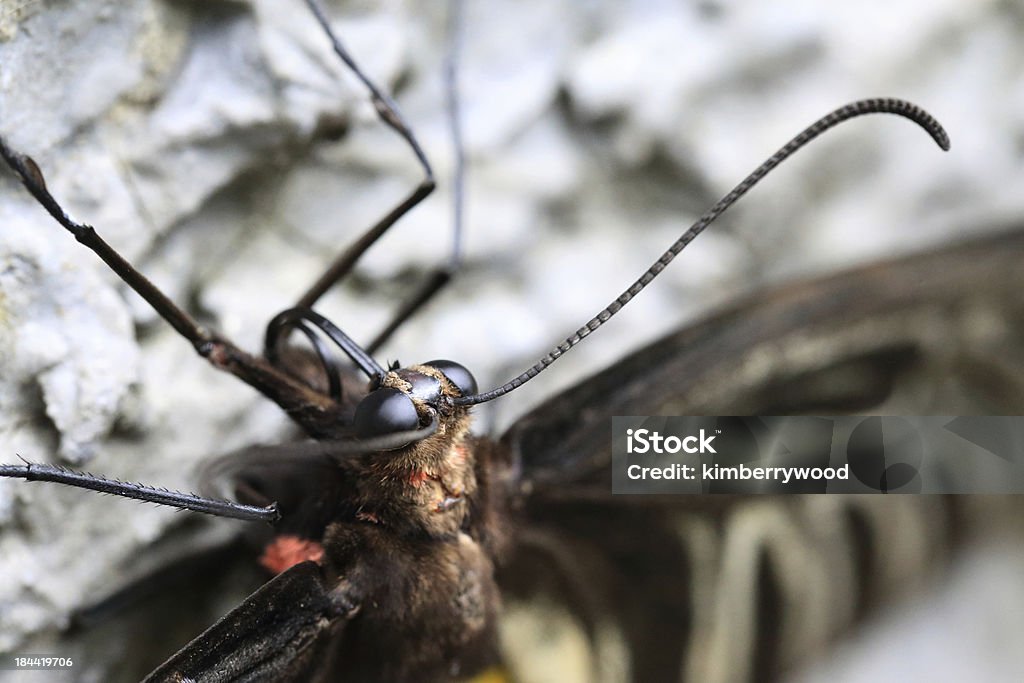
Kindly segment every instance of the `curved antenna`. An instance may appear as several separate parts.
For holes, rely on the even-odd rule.
[[[727,209],[775,168],[795,152],[826,131],[851,118],[874,113],[887,113],[904,117],[921,126],[945,152],[950,148],[948,135],[938,121],[923,109],[906,101],[890,98],[862,100],[848,104],[833,111],[812,124],[778,150],[705,213],[624,292],[583,326],[519,376],[496,388],[486,392],[452,399],[455,405],[470,405],[486,402],[504,395],[521,386],[544,370],[560,357],[606,322],[641,291],[697,236]]]
[[[303,322],[308,322],[316,326],[328,336],[372,381],[377,382],[386,374],[386,370],[340,329],[323,316],[310,309],[302,307],[294,307],[277,314],[268,324],[265,340],[265,355],[273,364],[277,362],[277,349],[281,334],[292,328],[304,329]]]

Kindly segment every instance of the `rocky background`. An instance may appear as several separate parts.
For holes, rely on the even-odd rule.
[[[785,278],[813,274],[1013,225],[1024,213],[1024,9],[1016,0],[867,0],[858,3],[689,1],[509,0],[474,4],[466,13],[460,67],[469,176],[464,271],[453,285],[389,344],[383,360],[457,359],[488,388],[519,372],[621,292],[696,216],[805,125],[840,104],[863,97],[898,96],[925,106],[947,126],[954,145],[947,155],[907,121],[875,116],[846,124],[789,162],[703,236],[617,319],[521,392],[483,413],[480,429],[500,430],[533,404],[657,336],[735,296]],[[258,349],[265,321],[295,300],[339,249],[405,195],[420,178],[410,150],[377,122],[360,85],[337,61],[299,0],[208,1],[162,0],[0,0],[0,134],[39,162],[55,195],[188,309],[247,348]],[[50,220],[8,174],[0,174],[0,462],[49,461],[173,488],[195,489],[195,468],[204,458],[252,443],[279,440],[288,427],[276,408],[239,383],[210,369],[95,258]],[[369,339],[426,271],[445,260],[451,240],[451,146],[445,124],[441,63],[447,45],[443,2],[329,2],[333,22],[365,70],[396,97],[440,175],[440,189],[370,252],[351,281],[323,301],[320,309],[357,339]],[[124,585],[137,558],[184,521],[171,511],[53,486],[0,480],[0,651],[52,651],[46,640],[75,610]],[[1024,604],[1024,589],[1009,580],[992,606]],[[74,680],[106,680],[101,661],[76,667]],[[967,571],[968,596],[993,584]]]

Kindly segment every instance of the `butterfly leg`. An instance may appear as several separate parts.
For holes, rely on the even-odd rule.
[[[183,337],[191,343],[197,352],[217,368],[235,375],[281,406],[284,410],[312,433],[318,433],[320,422],[327,428],[333,419],[334,401],[328,396],[316,391],[288,374],[277,369],[264,359],[245,352],[228,339],[200,325],[103,239],[93,226],[73,220],[47,189],[43,173],[32,158],[13,150],[0,136],[0,156],[19,177],[26,188],[48,213],[81,243],[97,255]]]
[[[47,481],[104,493],[221,517],[252,521],[276,522],[280,518],[275,504],[264,507],[244,505],[228,501],[206,498],[194,494],[178,492],[131,482],[124,482],[50,465],[32,463],[25,461],[20,465],[0,465],[0,477],[22,478],[28,481]]]
[[[337,257],[334,261],[298,301],[296,308],[311,308],[326,291],[350,273],[364,253],[401,218],[430,194],[436,186],[434,173],[417,139],[391,99],[380,90],[360,68],[333,30],[323,10],[316,0],[305,0],[329,39],[336,54],[369,90],[373,104],[381,121],[396,132],[408,143],[424,172],[424,179],[410,194]],[[390,321],[366,348],[372,354],[407,320],[444,288],[461,265],[462,241],[462,207],[464,160],[457,110],[458,106],[456,71],[458,48],[458,31],[461,20],[461,1],[452,4],[449,32],[451,44],[446,62],[445,78],[448,95],[449,118],[456,155],[454,177],[454,216],[453,237],[450,255],[446,264],[435,269],[412,295],[402,302]]]

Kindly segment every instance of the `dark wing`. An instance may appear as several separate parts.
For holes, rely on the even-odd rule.
[[[273,681],[277,683],[320,680],[317,672],[330,670],[330,646],[356,608],[331,591],[324,583],[319,567],[315,563],[306,562],[295,566],[274,578],[168,660],[145,679],[145,683],[156,683]]]
[[[678,681],[770,680],[778,673],[819,653],[867,608],[915,582],[949,542],[953,499],[924,496],[753,496],[611,496],[611,417],[617,415],[728,415],[862,412],[872,414],[1016,414],[1024,405],[1024,233],[1016,232],[764,292],[643,349],[527,414],[501,439],[506,455],[520,472],[518,495],[521,514],[514,552],[501,573],[512,622],[525,620],[552,642],[557,624],[568,625],[566,643],[588,642],[589,680]]]
[[[544,404],[517,422],[502,439],[520,460],[525,477],[542,490],[549,481],[558,489],[567,481],[589,481],[607,489],[612,415],[766,415],[851,413],[945,415],[976,414],[1017,414],[1024,403],[1024,267],[1024,232],[1013,232],[756,294],[722,312],[648,346]]]

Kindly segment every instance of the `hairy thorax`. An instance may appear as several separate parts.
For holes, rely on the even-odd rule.
[[[471,499],[477,491],[476,464],[469,434],[470,416],[465,408],[453,408],[451,414],[439,416],[437,431],[430,437],[391,452],[370,454],[362,458],[359,466],[355,515],[357,520],[373,524],[379,524],[400,535],[424,535],[431,538],[452,537],[465,527]],[[446,380],[435,369],[425,366],[413,366],[413,370]],[[390,372],[383,384],[400,387],[402,379]]]

